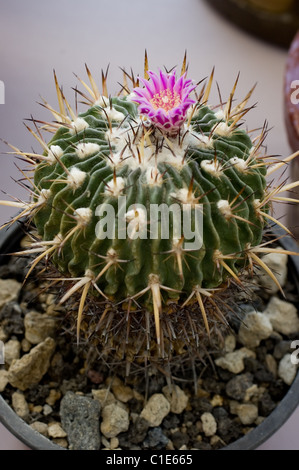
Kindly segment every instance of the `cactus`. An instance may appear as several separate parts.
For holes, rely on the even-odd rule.
[[[174,349],[177,353],[185,348],[181,322],[168,326],[169,317],[180,314],[188,324],[191,313],[191,326],[186,329],[200,348],[198,337],[194,335],[196,319],[200,318],[201,337],[204,326],[208,337],[217,329],[217,321],[224,320],[223,306],[219,301],[219,291],[229,293],[230,285],[241,285],[240,275],[255,264],[266,270],[273,280],[277,280],[260,258],[260,254],[272,249],[261,243],[264,229],[269,220],[275,220],[270,213],[271,201],[288,201],[279,194],[295,184],[269,188],[264,177],[284,164],[265,158],[262,147],[267,131],[266,126],[255,140],[240,128],[253,88],[239,105],[232,105],[238,79],[226,104],[213,109],[208,103],[214,70],[206,86],[198,93],[195,84],[186,77],[186,57],[179,77],[176,71],[155,73],[149,70],[146,56],[144,78],[136,78],[124,71],[123,96],[107,97],[107,74],[102,73],[103,90],[101,94],[88,68],[90,86],[80,80],[91,97],[80,91],[89,106],[86,112],[78,114],[73,111],[55,79],[59,105],[59,111],[44,103],[54,116],[55,122],[41,124],[54,134],[50,142],[46,143],[35,120],[35,131],[29,129],[43,147],[43,154],[27,153],[13,147],[13,151],[34,166],[33,199],[28,203],[10,203],[23,210],[16,218],[26,215],[32,219],[40,237],[26,253],[39,253],[28,273],[43,259],[50,259],[70,286],[63,295],[61,304],[75,298],[78,305],[77,324],[77,338],[82,329],[90,333],[86,322],[94,325],[94,331],[107,319],[107,310],[127,320],[126,334],[117,339],[112,327],[108,335],[110,347],[121,357],[125,342],[132,344],[148,329],[143,322],[154,325],[155,337],[144,338],[134,352],[127,350],[126,355],[143,354],[142,349],[155,350],[155,354],[169,356]],[[137,310],[142,312],[143,323],[132,328],[127,318]],[[133,82],[133,92],[128,89],[128,77]],[[176,331],[169,335],[165,334],[166,329]]]

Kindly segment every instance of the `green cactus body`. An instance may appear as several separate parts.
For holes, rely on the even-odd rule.
[[[260,243],[265,222],[257,210],[258,202],[265,197],[265,165],[256,165],[252,141],[246,132],[234,126],[206,105],[199,106],[177,135],[165,135],[147,122],[138,114],[138,105],[126,96],[112,99],[110,103],[104,97],[69,125],[62,125],[48,145],[50,151],[43,154],[48,158],[37,165],[34,181],[40,192],[41,207],[33,219],[44,242],[53,242],[53,262],[66,277],[81,278],[89,276],[101,292],[116,303],[140,295],[140,301],[150,309],[152,303],[150,284],[158,283],[163,289],[163,300],[185,298],[196,288],[208,289],[217,287],[247,264],[246,250]],[[174,215],[170,210],[168,238],[150,237],[149,221],[150,207],[163,204],[170,208],[175,203],[182,211],[189,210],[194,228],[196,211],[202,212],[202,247],[190,251],[185,248],[189,240],[184,235],[178,240],[174,229]],[[109,206],[118,214],[120,200],[126,201],[121,214],[115,219],[115,236],[100,239],[96,234],[100,218],[97,212]],[[128,226],[132,222],[145,236],[133,239],[127,235]],[[156,228],[160,236],[164,221],[160,218]],[[148,210],[139,209],[139,203]]]

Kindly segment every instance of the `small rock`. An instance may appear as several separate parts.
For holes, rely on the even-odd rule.
[[[265,263],[274,274],[282,288],[285,285],[287,277],[287,265],[288,255],[281,253],[269,253],[262,257],[263,263]],[[266,289],[267,293],[272,294],[272,295],[278,292],[279,290],[278,286],[271,278],[266,272],[262,272],[259,276],[259,284]]]
[[[244,365],[244,358],[249,357],[256,357],[254,352],[244,347],[233,352],[225,354],[225,355],[215,360],[215,364],[220,367],[229,371],[235,374],[237,374],[243,371],[245,366]]]
[[[49,395],[46,399],[46,403],[50,405],[50,406],[54,406],[57,400],[58,401],[61,397],[61,392],[59,390],[51,389]]]
[[[296,307],[292,303],[282,300],[275,296],[270,300],[264,313],[268,318],[272,325],[274,330],[278,332],[286,335],[295,334],[299,332],[299,320]]]
[[[55,423],[50,423],[48,426],[48,433],[49,437],[56,438],[63,438],[67,436],[67,434],[61,426],[60,423],[54,422]]]
[[[162,430],[161,427],[154,427],[149,430],[146,438],[143,443],[143,444],[145,448],[161,450],[162,449],[167,445],[169,440],[165,435]]]
[[[26,353],[29,352],[32,346],[32,344],[25,338],[23,338],[21,342],[21,345],[22,351]]]
[[[112,384],[112,389],[113,393],[117,400],[122,401],[120,402],[126,403],[134,397],[133,392],[133,390],[128,386],[121,384],[122,385],[117,385],[113,386]]]
[[[112,439],[111,437],[110,444],[110,449],[113,450],[117,448],[118,448],[119,444],[119,441],[117,437],[113,437]]]
[[[6,304],[11,301],[17,299],[21,288],[21,284],[15,280],[13,279],[0,279],[0,309]]]
[[[277,363],[273,356],[271,354],[267,354],[265,359],[265,363],[266,367],[268,370],[273,376],[275,379],[277,376]]]
[[[224,351],[227,353],[233,352],[235,350],[236,346],[236,338],[235,336],[230,334],[231,335],[226,336],[224,342]]]
[[[243,425],[249,425],[253,423],[254,423],[258,416],[258,408],[256,405],[252,404],[239,404],[237,407],[236,412],[240,420]]]
[[[245,346],[249,348],[253,348],[259,346],[261,340],[268,338],[271,334],[273,330],[272,326],[269,319],[262,313],[253,311],[247,313],[243,321],[240,326],[238,337],[239,341]]]
[[[40,414],[41,412],[42,414],[43,409],[44,408],[40,405],[37,405],[33,406],[32,410],[31,409],[30,407],[30,412],[31,410],[33,414],[34,413]]]
[[[175,385],[170,385],[172,386],[166,386],[162,388],[163,393],[170,404],[170,410],[172,413],[179,414],[183,412],[187,406],[188,402],[188,397],[185,393],[179,386]]]
[[[8,383],[8,371],[4,370],[0,370],[0,392],[3,392],[6,387],[6,386]]]
[[[270,395],[267,391],[265,391],[260,398],[258,403],[259,407],[259,411],[260,415],[266,417],[275,409],[276,405],[274,401],[272,399]]]
[[[5,363],[9,364],[9,365],[15,360],[19,359],[20,355],[21,345],[19,341],[14,339],[12,339],[5,343],[4,351],[5,353],[4,359],[5,357]]]
[[[0,322],[2,325],[4,331],[8,337],[15,335],[24,335],[24,323],[23,312],[21,307],[17,301],[13,301],[5,304],[0,312]]]
[[[97,390],[93,389],[92,392],[92,394],[93,398],[99,402],[102,408],[105,406],[115,403],[116,403],[116,399],[112,393],[112,392],[109,391],[109,389],[101,389]]]
[[[14,410],[19,417],[23,419],[26,419],[29,415],[29,407],[27,402],[23,393],[17,391],[12,394],[12,406]]]
[[[292,341],[290,340],[282,340],[277,343],[274,349],[273,355],[275,359],[279,359],[278,360],[282,359],[285,354],[290,353],[291,353],[291,345]]]
[[[217,428],[217,423],[214,417],[211,413],[207,412],[206,412],[201,415],[201,419],[203,428],[203,433],[204,431],[205,436],[210,437],[216,434]]]
[[[43,407],[43,412],[44,416],[48,416],[53,412],[53,408],[50,405],[46,404]]]
[[[55,438],[54,440],[53,438],[53,443],[54,443],[59,446],[66,449],[68,448],[68,441],[66,439],[62,438]]]
[[[213,396],[213,397],[210,401],[211,405],[214,407],[221,407],[223,404],[223,397],[220,395],[217,394]]]
[[[292,356],[291,354],[287,354],[280,360],[278,368],[278,375],[287,385],[291,385],[296,376],[297,368],[296,364],[293,364],[291,358],[292,360]]]
[[[50,365],[50,360],[55,348],[55,341],[51,338],[47,338],[47,339],[35,347],[27,354],[20,359],[17,360],[10,366],[8,378],[10,384],[15,387],[23,391],[32,386],[38,384],[43,376],[47,371]]]
[[[35,311],[31,311],[25,315],[24,323],[25,327],[25,338],[32,344],[38,344],[44,341],[48,337],[54,337],[58,325],[58,321],[55,317],[44,314],[39,313]]]
[[[175,449],[181,449],[181,447],[188,444],[189,440],[189,438],[187,434],[180,431],[175,431],[171,436],[171,440]]]
[[[102,411],[102,416],[101,431],[105,437],[110,438],[115,437],[119,434],[128,430],[129,426],[129,416],[128,412],[116,404],[111,404],[104,407]]]
[[[163,394],[157,393],[152,395],[143,409],[140,416],[144,419],[147,420],[151,427],[155,427],[160,426],[163,420],[168,414],[170,411],[170,404]]]
[[[229,397],[234,399],[235,400],[240,401],[244,399],[246,394],[247,390],[253,386],[253,382],[252,381],[253,377],[251,373],[246,373],[237,376],[231,379],[226,385],[226,393]]]
[[[95,370],[90,369],[87,373],[87,376],[91,382],[95,384],[99,384],[103,383],[104,379],[104,378],[103,374]]]
[[[99,428],[100,405],[97,401],[87,397],[77,395],[72,392],[67,392],[61,401],[60,408],[60,414],[62,427],[67,433],[70,450],[99,450],[101,442]]]
[[[8,340],[9,336],[3,327],[4,326],[0,326],[0,341],[5,342]]]
[[[30,425],[31,428],[36,431],[43,435],[43,436],[48,437],[48,426],[47,424],[42,422],[37,421],[31,424]]]

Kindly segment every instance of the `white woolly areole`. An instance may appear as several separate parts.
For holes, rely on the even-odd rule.
[[[76,145],[76,153],[78,157],[82,159],[92,155],[100,151],[100,147],[98,144],[90,142],[82,142]]]
[[[182,188],[173,193],[171,193],[171,196],[183,204],[188,204],[190,208],[194,208],[195,205],[198,205],[198,198],[196,198],[193,192],[190,193],[188,188]],[[188,208],[183,206],[183,209]]]
[[[119,121],[123,121],[125,118],[125,114],[116,110],[113,106],[111,109],[110,105],[106,107],[101,112],[102,117],[107,119],[107,116],[110,120]]]
[[[119,196],[122,192],[125,186],[125,180],[121,177],[115,177],[117,178],[113,178],[107,185],[105,189],[105,194],[107,194],[115,196]]]
[[[47,157],[48,161],[52,163],[57,162],[58,158],[59,160],[63,154],[63,150],[60,146],[56,145],[51,145]]]
[[[107,107],[109,104],[109,98],[106,97],[102,95],[98,100],[96,100],[94,104],[99,106],[102,107]]]
[[[140,221],[142,223],[146,223],[147,221],[147,214],[145,210],[142,208],[138,207],[129,211],[125,214],[125,217],[128,222],[130,222],[135,219],[136,220]]]
[[[80,225],[87,225],[91,219],[92,217],[92,210],[89,208],[79,208],[74,211],[74,215],[78,221]]]
[[[45,204],[50,196],[51,194],[51,190],[49,189],[42,189],[40,192],[38,199],[38,204]]]
[[[248,169],[246,161],[235,156],[229,160],[230,163],[240,171],[243,172],[247,170]]]
[[[225,114],[223,110],[221,109],[219,109],[216,113],[215,111],[215,115],[218,120],[224,120],[225,118]]]
[[[218,160],[203,160],[201,163],[201,168],[207,172],[215,176],[220,176],[222,172],[222,167]]]
[[[260,199],[256,199],[253,201],[253,205],[255,209],[259,209],[260,207],[260,203],[261,203]]]
[[[75,121],[71,122],[71,126],[70,133],[73,134],[79,133],[81,131],[89,127],[89,124],[82,118],[78,117]]]
[[[163,178],[161,174],[157,168],[149,167],[146,172],[146,180],[147,184],[152,185],[161,185],[163,181]]]
[[[223,136],[229,136],[232,132],[233,129],[228,125],[227,126],[226,122],[219,122],[215,128],[214,132],[216,135]]]
[[[220,200],[217,202],[217,206],[222,215],[224,215],[225,218],[228,218],[232,216],[232,211],[230,206],[229,201],[225,200]]]
[[[70,172],[67,178],[67,182],[71,188],[72,187],[74,189],[78,189],[84,182],[86,177],[86,173],[75,167],[74,167],[72,168],[71,168]]]

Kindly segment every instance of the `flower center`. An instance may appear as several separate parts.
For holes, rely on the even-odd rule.
[[[172,90],[169,89],[165,89],[154,95],[152,99],[150,99],[151,104],[152,104],[155,109],[162,108],[167,112],[181,104],[181,100],[180,95],[176,92]]]

